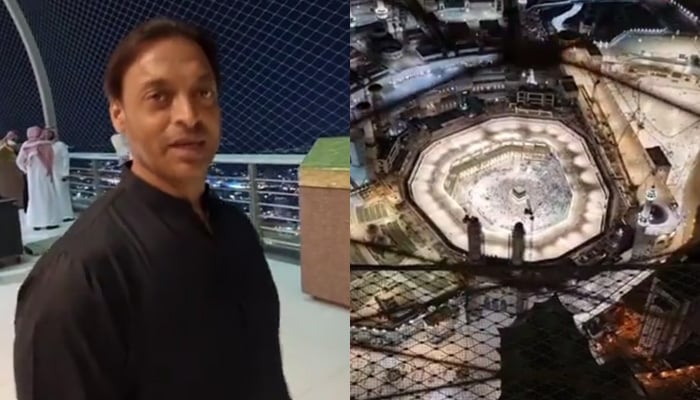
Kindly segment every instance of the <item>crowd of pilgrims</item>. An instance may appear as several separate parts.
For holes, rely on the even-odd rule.
[[[8,132],[0,141],[0,198],[14,199],[18,207],[25,211],[24,226],[35,230],[56,228],[63,222],[72,220],[74,216],[71,199],[69,180],[69,155],[68,146],[60,140],[56,131],[35,126],[28,129],[26,133],[26,140],[20,144],[20,135],[14,131]]]
[[[531,206],[534,217],[532,229],[536,231],[558,223],[567,217],[573,196],[568,178],[557,157],[550,153],[544,160],[532,160],[512,161],[507,164],[502,164],[479,173],[477,184],[464,185],[464,197],[467,201],[465,207],[477,211],[480,219],[506,230],[511,230],[514,223],[526,217],[525,209]],[[529,203],[514,201],[513,190],[516,186],[525,189]]]

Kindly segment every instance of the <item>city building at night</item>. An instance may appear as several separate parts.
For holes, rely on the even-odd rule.
[[[700,110],[697,106],[700,71],[695,62],[700,24],[676,2],[559,2],[532,0],[495,2],[408,1],[399,6],[383,1],[387,18],[369,17],[376,2],[357,3],[352,15],[366,15],[352,26],[351,47],[368,60],[361,70],[383,71],[356,83],[350,97],[351,139],[357,149],[350,172],[356,185],[351,194],[351,396],[359,400],[399,398],[464,399],[648,399],[691,398],[700,381],[700,358],[692,350],[700,333],[697,292],[699,276],[683,267],[699,238],[696,223],[700,189]],[[366,44],[377,28],[402,44],[402,56],[389,60]]]

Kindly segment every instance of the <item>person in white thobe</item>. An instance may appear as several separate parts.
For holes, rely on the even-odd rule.
[[[68,147],[65,143],[60,140],[57,132],[51,129],[45,129],[43,139],[51,142],[54,154],[53,159],[53,170],[52,168],[53,183],[56,190],[58,210],[63,221],[69,221],[75,219],[72,203],[69,178],[70,172],[70,159]]]
[[[16,161],[19,169],[27,175],[27,180],[29,196],[29,202],[26,215],[26,226],[36,229],[44,228],[51,229],[58,227],[62,219],[57,204],[57,196],[53,181],[53,150],[52,143],[41,139],[42,129],[37,126],[27,129],[27,140],[21,147]]]
[[[119,159],[120,166],[131,159],[130,154],[129,146],[125,135],[118,133],[113,134],[110,139],[112,144]]]

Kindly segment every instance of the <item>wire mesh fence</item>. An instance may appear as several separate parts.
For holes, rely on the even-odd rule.
[[[544,262],[519,264],[504,257],[480,256],[470,262],[466,246],[457,251],[430,221],[431,215],[414,205],[407,181],[411,168],[401,168],[398,174],[383,177],[355,190],[351,198],[351,234],[357,239],[352,242],[351,293],[351,394],[357,399],[700,399],[697,382],[700,377],[700,349],[698,343],[700,328],[700,266],[697,262],[697,240],[667,255],[658,253],[652,258],[631,256],[635,263],[624,262],[622,254],[636,245],[619,240],[631,225],[610,225],[596,240],[601,246],[573,257],[562,257]],[[455,217],[457,231],[468,235],[468,221]]]
[[[353,264],[351,270],[351,397],[356,399],[695,399],[700,393],[696,381],[700,376],[700,288],[700,267],[693,256],[675,254],[664,263],[622,264],[578,267],[570,264],[513,266],[506,261],[480,264],[453,257],[438,262],[401,250],[399,245],[367,241],[353,241]],[[393,261],[393,265],[377,265],[376,260]]]
[[[522,229],[508,230],[502,242],[508,251],[495,255],[488,238],[494,227],[470,231],[467,200],[418,205],[415,186],[447,193],[448,179],[436,172],[414,186],[416,158],[429,157],[422,151],[441,140],[459,157],[441,164],[446,157],[435,156],[436,171],[444,171],[477,154],[461,150],[448,136],[479,122],[478,114],[483,111],[483,122],[507,114],[542,120],[548,115],[519,109],[516,90],[489,90],[485,103],[503,100],[497,108],[492,104],[471,115],[455,110],[459,96],[446,93],[477,87],[474,77],[452,80],[452,89],[436,84],[411,98],[357,117],[357,134],[386,134],[386,126],[402,121],[420,121],[395,148],[403,152],[398,166],[376,168],[376,179],[355,190],[351,199],[351,235],[358,240],[351,240],[351,397],[355,399],[700,399],[700,264],[697,260],[698,223],[689,217],[678,230],[646,242],[644,199],[630,196],[645,184],[632,184],[629,177],[643,162],[613,166],[621,156],[638,152],[616,142],[607,145],[601,138],[617,123],[618,132],[634,132],[640,138],[656,127],[638,122],[639,129],[629,129],[632,111],[622,117],[607,92],[608,84],[636,92],[636,116],[668,106],[668,124],[665,132],[687,125],[675,116],[683,114],[697,124],[698,112],[679,101],[685,91],[667,97],[660,88],[671,81],[641,86],[638,75],[615,68],[627,61],[593,46],[594,56],[578,56],[550,40],[540,44],[543,22],[532,14],[519,18],[515,1],[507,1],[504,14],[508,28],[499,51],[506,70],[560,70],[575,77],[578,93],[593,99],[548,114],[579,131],[578,138],[597,140],[586,146],[607,162],[615,182],[613,198],[623,204],[603,206],[612,216],[585,247],[568,244],[560,232],[541,241],[545,246],[566,246],[566,252],[534,262],[533,256],[526,260],[514,254],[534,247],[532,236],[520,242]],[[693,215],[698,203],[688,196],[698,179],[689,178],[685,192],[666,204],[671,215],[683,197],[688,215]],[[450,48],[435,28],[431,38],[429,19],[423,19],[423,30],[415,35],[428,43]],[[467,183],[470,199],[495,205],[509,200],[479,194]],[[676,157],[675,169],[686,173],[697,149],[688,157]],[[478,216],[482,222],[508,213],[492,208]],[[520,221],[533,220],[533,209],[517,206]],[[413,6],[416,21],[429,8],[426,2],[405,2],[400,4],[423,3],[425,10]],[[432,2],[431,7],[460,6],[454,2]],[[543,203],[562,198],[550,190]],[[661,146],[672,142],[665,133],[657,139]],[[695,82],[696,76],[662,75]],[[695,142],[688,139],[675,142],[681,149]],[[644,68],[652,62],[644,57],[634,68]],[[436,220],[452,220],[450,227],[438,226]],[[521,84],[520,80],[505,76],[502,81]],[[368,88],[381,80],[357,83]],[[669,45],[674,38],[659,37]],[[357,45],[355,53],[369,52]],[[516,219],[506,217],[510,228]],[[513,127],[508,137],[521,130]],[[634,41],[647,43],[647,36]]]
[[[38,44],[52,88],[58,126],[65,141],[77,151],[113,151],[109,142],[112,129],[101,87],[104,68],[110,53],[120,38],[135,25],[155,16],[171,17],[196,24],[214,33],[219,47],[223,89],[221,96],[223,115],[221,153],[304,153],[319,136],[347,134],[348,4],[341,0],[319,2],[310,0],[228,1],[115,1],[80,0],[71,2],[52,0],[19,0],[20,4]],[[0,24],[3,41],[3,56],[8,46],[11,58],[20,62],[3,63],[0,69],[0,80],[5,88],[0,108],[16,117],[0,119],[3,128],[24,129],[28,126],[42,123],[36,86],[11,21],[3,14]]]

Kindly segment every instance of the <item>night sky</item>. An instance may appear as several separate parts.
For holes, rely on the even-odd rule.
[[[51,83],[59,130],[64,140],[74,147],[73,151],[112,151],[109,140],[112,130],[102,89],[102,77],[107,58],[119,39],[133,26],[151,17],[168,16],[197,24],[215,33],[219,47],[223,84],[221,100],[224,115],[222,153],[305,152],[318,136],[346,135],[348,131],[349,17],[347,0],[271,0],[267,1],[173,0],[106,1],[96,0],[19,0],[38,43]],[[0,133],[14,128],[23,131],[30,125],[43,123],[41,105],[30,65],[12,21],[4,8],[0,8],[1,51],[11,62],[0,63]]]

